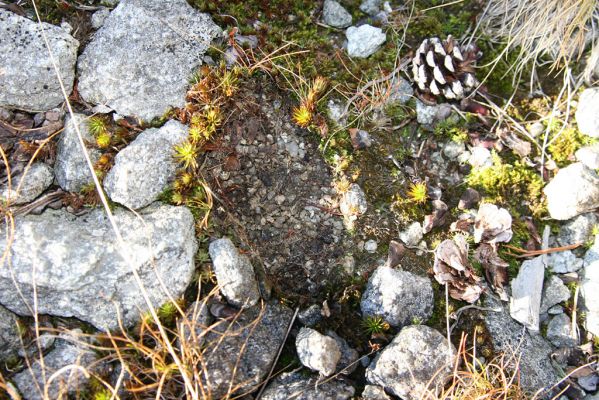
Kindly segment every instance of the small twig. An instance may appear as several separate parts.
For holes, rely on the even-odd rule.
[[[553,253],[562,251],[571,250],[577,248],[584,243],[575,243],[575,244],[564,246],[552,248],[543,249],[539,250],[526,250],[506,244],[505,247],[506,247],[517,252],[522,253],[518,255],[511,253],[509,254],[517,258],[524,258]]]

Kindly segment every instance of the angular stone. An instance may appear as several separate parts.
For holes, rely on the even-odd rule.
[[[29,304],[33,304],[33,282],[36,286],[38,313],[67,317],[75,317],[92,324],[102,330],[118,328],[117,317],[121,318],[126,326],[133,324],[147,307],[131,270],[136,270],[153,305],[158,307],[170,299],[164,291],[162,285],[169,290],[172,298],[178,298],[191,282],[194,269],[194,257],[197,247],[195,236],[193,215],[187,208],[157,204],[144,210],[139,216],[121,209],[114,210],[115,221],[120,230],[132,265],[128,264],[121,255],[116,237],[103,210],[97,209],[78,218],[63,210],[49,210],[40,216],[30,215],[16,219],[14,238],[8,253],[12,264],[0,267],[0,304],[21,315],[29,315],[30,310],[14,287],[16,281],[24,298]],[[6,250],[6,239],[3,233],[0,238],[0,249]]]
[[[157,200],[159,196],[175,178],[177,163],[173,156],[175,145],[185,140],[188,134],[188,128],[179,122],[171,120],[159,129],[151,128],[144,131],[132,142],[115,156],[114,165],[105,177],[103,185],[106,192],[112,200],[132,209],[142,208]]]
[[[543,286],[545,266],[544,256],[540,256],[530,260],[524,261],[519,269],[517,277],[511,281],[512,295],[510,299],[510,314],[514,319],[533,331],[539,331],[539,318]]]
[[[274,302],[267,303],[263,309],[259,305],[244,310],[237,318],[228,322],[220,321],[213,325],[205,338],[205,348],[203,352],[203,386],[213,399],[221,399],[232,387],[241,393],[247,393],[260,385],[270,370],[280,347],[284,341],[288,325],[292,316],[292,311],[288,308]]]
[[[406,245],[411,247],[416,246],[422,239],[424,234],[422,226],[419,222],[415,222],[409,225],[405,231],[400,232],[399,237]]]
[[[337,365],[337,371],[345,375],[351,374],[356,368],[358,364],[357,361],[359,357],[359,353],[354,349],[350,347],[346,340],[337,335],[334,331],[328,330],[326,333],[326,335],[332,338],[336,341],[340,351],[341,355]]]
[[[599,177],[595,171],[588,168],[582,163],[578,162],[561,169],[551,181],[544,187],[544,192],[547,197],[548,209],[551,217],[558,220],[566,220],[574,217],[580,214],[591,211],[599,207]]]
[[[548,265],[551,270],[555,273],[563,274],[578,271],[583,265],[583,260],[575,256],[571,251],[567,250],[568,251],[564,251],[553,253],[548,255]]]
[[[78,127],[84,141],[93,143],[94,139],[89,130],[86,116],[81,114],[74,114],[74,117],[67,116],[65,122],[65,127],[58,140],[57,149],[56,160],[54,168],[56,179],[60,187],[66,191],[73,192],[78,192],[86,185],[92,182],[92,175],[87,163],[77,135],[76,127]],[[100,151],[88,147],[87,149],[92,163],[96,162],[100,155]]]
[[[52,61],[42,35],[42,28],[47,39],[67,94],[71,94],[75,73],[75,64],[79,42],[59,27],[46,23],[39,24],[33,21],[1,8],[0,10],[0,106],[31,111],[44,111],[59,106],[64,100],[59,81],[56,75]]]
[[[490,334],[493,346],[496,352],[506,353],[508,357],[519,360],[520,383],[526,391],[533,393],[544,388],[551,388],[559,379],[551,364],[550,357],[553,350],[550,344],[539,334],[528,331],[512,319],[500,300],[488,294],[485,301],[485,306],[492,309],[498,310],[497,312],[489,311],[484,314],[485,324]]]
[[[25,400],[41,400],[62,398],[67,393],[71,396],[81,392],[89,380],[78,368],[65,368],[49,385],[45,385],[51,375],[65,367],[76,365],[88,370],[93,370],[92,364],[96,361],[97,355],[89,348],[76,342],[82,339],[68,334],[61,334],[54,349],[43,357],[43,363],[38,360],[32,363],[31,367],[15,375],[12,379]],[[48,394],[43,394],[46,389]]]
[[[386,34],[379,28],[366,24],[359,27],[349,27],[346,31],[346,36],[348,41],[347,48],[349,57],[366,58],[375,53],[386,40]]]
[[[590,240],[592,240],[592,233],[595,226],[599,225],[599,220],[595,213],[584,213],[568,221],[563,225],[561,227],[557,239],[558,243],[563,246],[579,243],[585,243]],[[560,252],[556,254],[562,254],[566,252]]]
[[[17,323],[17,317],[10,311],[0,305],[0,362],[5,362],[16,356],[18,354],[18,350],[22,347],[20,339],[20,335]]]
[[[340,210],[342,214],[346,216],[357,215],[361,215],[367,211],[367,204],[366,197],[363,191],[359,185],[354,183],[350,187],[348,191],[344,193],[340,201]]]
[[[448,118],[451,114],[451,107],[449,104],[445,104],[429,105],[425,104],[419,100],[416,100],[416,105],[417,121],[419,124],[428,126],[429,128],[436,123],[444,120]]]
[[[575,152],[576,159],[581,162],[586,166],[591,169],[595,170],[599,169],[599,143],[592,144],[594,145],[586,146],[581,148]]]
[[[588,250],[585,256],[584,261],[580,290],[584,302],[584,306],[586,310],[586,319],[585,328],[594,335],[599,335],[599,237],[595,242],[592,248]]]
[[[450,375],[454,366],[456,351],[453,345],[449,343],[444,336],[432,328],[422,325],[414,325],[403,328],[393,341],[380,352],[366,370],[366,378],[369,383],[381,386],[388,390],[393,394],[406,400],[421,400],[428,391],[434,392],[442,387],[446,378]]]
[[[595,138],[599,137],[599,87],[594,87],[585,89],[580,96],[575,116],[579,130],[584,134]]]
[[[323,7],[323,22],[328,25],[333,27],[340,28],[345,28],[351,25],[352,21],[352,17],[350,13],[340,4],[334,0],[325,0]]]
[[[184,0],[166,0],[158,2],[151,0],[122,0],[106,19],[78,60],[79,79],[78,88],[82,98],[91,103],[107,105],[122,115],[134,115],[146,120],[162,116],[170,107],[183,107],[189,78],[195,69],[201,64],[202,58],[212,39],[220,35],[221,31],[208,16],[197,11]]]
[[[553,275],[546,281],[541,304],[540,311],[541,314],[547,313],[550,308],[559,303],[567,301],[570,297],[570,292],[568,288],[559,277]]]
[[[384,389],[378,386],[370,385],[365,385],[364,389],[362,393],[362,400],[391,400],[391,398],[385,393]]]
[[[12,177],[12,187],[9,189],[7,184],[0,187],[0,198],[6,201],[10,201],[10,204],[15,205],[25,204],[35,199],[45,191],[52,183],[54,179],[54,175],[51,167],[44,163],[40,162],[33,163],[25,175],[21,174]]]
[[[237,307],[247,307],[255,305],[260,298],[260,294],[253,268],[248,257],[239,253],[230,239],[226,238],[221,238],[210,243],[209,247],[209,251],[217,281],[221,291],[229,303]]]
[[[305,366],[311,369],[319,372],[324,376],[330,376],[336,371],[337,365],[341,357],[341,352],[336,340],[328,336],[322,334],[310,328],[301,328],[296,338],[296,345],[298,357],[301,363]]]
[[[546,338],[550,341],[557,347],[572,347],[577,345],[579,342],[570,335],[571,325],[571,321],[569,317],[565,314],[559,314],[552,318],[548,325],[547,329],[547,333]]]
[[[268,385],[261,397],[262,400],[347,400],[354,396],[355,391],[353,387],[340,380],[335,379],[322,382],[316,377],[305,377],[301,372],[294,372],[290,373],[284,373],[280,375]]]
[[[361,300],[361,308],[363,317],[380,316],[392,326],[399,327],[412,324],[417,320],[424,323],[432,316],[434,297],[431,283],[428,278],[419,276],[406,271],[397,270],[387,267],[379,267],[370,278]]]
[[[363,0],[360,6],[360,10],[369,15],[374,16],[378,14],[379,13],[382,2],[382,0]]]

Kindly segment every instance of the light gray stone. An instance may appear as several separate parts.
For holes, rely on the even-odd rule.
[[[336,340],[331,337],[321,334],[315,330],[310,328],[302,328],[295,339],[296,347],[299,360],[305,366],[313,370],[317,371],[324,376],[330,376],[336,371],[338,363],[341,357],[341,351]]]
[[[432,328],[422,325],[414,325],[403,328],[390,344],[385,347],[373,361],[366,370],[366,378],[369,383],[383,387],[395,395],[406,400],[420,400],[429,391],[434,392],[442,387],[446,378],[451,374],[455,361],[456,350],[452,344],[440,333]]]
[[[579,342],[570,335],[571,325],[571,321],[569,317],[565,314],[559,314],[552,318],[548,325],[547,329],[547,333],[546,338],[550,341],[557,347],[572,347],[577,345]]]
[[[519,269],[517,277],[511,281],[512,295],[510,299],[510,315],[517,321],[521,323],[529,329],[535,331],[539,331],[539,318],[543,286],[545,266],[544,256],[540,256],[530,260],[524,261]]]
[[[374,16],[378,14],[380,10],[382,2],[382,0],[363,0],[360,6],[360,10],[367,14],[371,16]]]
[[[328,25],[333,27],[340,28],[345,28],[351,25],[352,21],[352,17],[350,13],[340,4],[334,0],[325,0],[323,7],[323,22]]]
[[[371,240],[366,241],[364,245],[364,250],[370,253],[375,253],[378,247],[378,245],[376,241],[371,239]]]
[[[469,160],[468,158],[468,163],[474,168],[482,168],[492,166],[493,164],[491,153],[489,149],[479,146],[471,148],[470,152],[471,154]]]
[[[587,252],[584,259],[580,292],[584,301],[584,305],[586,313],[586,320],[585,324],[586,329],[594,335],[599,335],[599,236],[595,241],[594,245]]]
[[[303,324],[308,327],[312,327],[321,321],[322,317],[321,310],[319,306],[314,304],[303,310],[299,311],[297,319]]]
[[[151,128],[144,131],[132,142],[117,154],[114,161],[114,165],[105,177],[103,185],[106,192],[112,200],[132,209],[138,209],[146,206],[157,200],[159,196],[175,178],[177,167],[177,163],[173,156],[175,145],[184,141],[188,135],[188,128],[184,125],[177,121],[171,120],[160,128]]]
[[[568,288],[559,277],[553,275],[546,281],[541,304],[540,311],[541,314],[547,313],[550,308],[562,302],[567,301],[570,297],[570,292]]]
[[[404,104],[414,97],[413,96],[414,91],[411,83],[401,77],[395,76],[391,79],[389,87],[387,90],[387,97],[386,104],[390,104],[397,103]]]
[[[62,368],[72,365],[78,365],[85,369],[93,371],[92,363],[96,362],[97,356],[90,348],[86,348],[84,344],[78,344],[76,340],[83,340],[74,335],[61,334],[54,349],[43,357],[43,363],[37,360],[32,363],[31,367],[15,375],[12,379],[25,400],[38,400],[63,398],[64,394],[74,395],[82,391],[89,380],[78,368],[69,368],[62,371],[49,385],[45,385],[50,376]],[[47,390],[47,395],[44,395],[44,390]]]
[[[22,347],[20,339],[20,335],[17,323],[18,321],[16,315],[2,306],[0,304],[0,362],[8,361],[17,355],[20,348]]]
[[[350,347],[346,340],[342,338],[333,331],[329,330],[326,333],[326,335],[332,338],[336,341],[338,346],[341,353],[341,356],[337,364],[337,371],[345,375],[351,374],[357,367],[358,363],[359,353],[354,349]]]
[[[493,346],[496,352],[503,352],[510,356],[514,355],[519,362],[520,381],[523,388],[532,393],[544,388],[551,388],[559,379],[551,364],[550,357],[553,350],[550,344],[539,334],[528,331],[521,325],[514,321],[502,304],[500,300],[492,296],[488,295],[485,300],[485,306],[500,311],[496,312],[489,311],[484,314],[485,324],[489,332]]]
[[[367,210],[367,203],[365,194],[359,185],[354,183],[355,184],[351,184],[349,190],[343,194],[340,203],[340,210],[343,215],[347,216],[364,214]]]
[[[443,147],[443,154],[448,158],[451,160],[457,159],[460,155],[466,151],[466,149],[465,144],[461,142],[449,141]]]
[[[599,377],[596,373],[588,375],[579,377],[576,382],[582,387],[582,389],[588,392],[593,392],[597,390],[597,386],[599,385]]]
[[[548,209],[551,217],[558,220],[566,220],[574,217],[580,214],[592,211],[599,206],[599,177],[596,172],[586,167],[583,163],[578,162],[561,169],[551,181],[544,187],[544,192],[547,197]]]
[[[60,105],[64,100],[59,81],[56,75],[52,61],[42,35],[42,29],[46,36],[67,94],[71,94],[75,73],[75,64],[79,42],[59,27],[46,23],[39,24],[33,21],[4,9],[0,9],[0,106],[31,111],[45,111]]]
[[[448,118],[451,114],[451,106],[447,104],[428,105],[419,100],[416,100],[416,106],[417,122],[430,128],[433,125]]]
[[[344,106],[341,101],[334,99],[330,99],[327,103],[328,115],[335,123],[342,126],[347,123],[347,119],[344,115]]]
[[[262,400],[347,400],[353,397],[355,391],[353,387],[340,380],[335,379],[331,380],[327,380],[321,383],[317,377],[307,377],[299,372],[294,372],[290,373],[284,373],[280,375],[269,384],[261,397]]]
[[[400,232],[399,237],[406,245],[412,247],[417,246],[422,239],[424,234],[422,226],[419,222],[415,222],[409,225],[405,231]]]
[[[69,116],[66,117],[64,130],[60,135],[57,146],[57,152],[54,170],[57,182],[62,189],[71,192],[78,192],[86,185],[92,182],[92,175],[87,163],[77,135],[76,127],[78,127],[84,141],[93,143],[94,139],[89,130],[86,116],[81,114],[74,114],[73,119]],[[96,163],[101,153],[96,149],[88,147],[87,149],[92,163]]]
[[[346,31],[346,35],[348,42],[347,47],[348,55],[351,57],[362,58],[366,58],[375,53],[386,40],[386,34],[379,28],[366,24],[359,27],[349,27]]]
[[[547,312],[550,315],[555,315],[560,314],[564,312],[564,308],[563,307],[559,305],[555,305],[555,306],[549,308]]]
[[[231,386],[241,393],[246,393],[254,389],[263,382],[270,369],[280,347],[284,341],[287,329],[293,313],[290,309],[275,302],[266,303],[264,308],[256,306],[244,310],[235,320],[218,322],[212,326],[205,339],[205,348],[203,352],[203,386],[213,399],[223,398],[228,392]]]
[[[578,271],[583,265],[583,260],[575,256],[571,251],[567,250],[567,251],[558,252],[554,253],[548,255],[548,265],[551,270],[555,273],[559,273],[561,274]]]
[[[584,134],[595,138],[599,137],[599,87],[594,87],[585,89],[580,96],[575,116],[579,130]]]
[[[194,70],[200,65],[203,56],[213,38],[221,34],[221,29],[216,26],[207,14],[203,14],[194,9],[184,0],[166,0],[158,2],[151,0],[123,0],[108,16],[78,60],[79,79],[78,88],[83,99],[91,103],[107,105],[121,115],[134,115],[146,120],[162,116],[170,107],[183,107],[189,78]]]
[[[579,243],[585,243],[592,239],[592,233],[594,228],[599,225],[599,220],[595,213],[584,213],[568,221],[563,225],[561,227],[557,239],[558,243],[563,246]],[[560,252],[556,254],[562,254],[566,252]]]
[[[378,386],[370,385],[365,385],[364,389],[362,393],[362,400],[391,400],[391,398],[385,393],[384,389]]]
[[[417,320],[423,323],[432,316],[434,297],[431,283],[428,278],[419,276],[406,271],[397,270],[384,266],[378,268],[370,278],[361,300],[361,309],[364,317],[375,316],[380,316],[392,326],[399,327],[411,324]]]
[[[214,272],[219,286],[222,293],[230,304],[239,307],[247,307],[255,305],[260,300],[260,294],[253,268],[248,257],[239,253],[230,239],[226,238],[221,238],[210,243],[209,248],[209,253],[213,263]]]
[[[575,154],[577,161],[579,161],[589,168],[595,170],[599,169],[599,143],[595,143],[595,144],[588,146],[583,147],[576,151]]]
[[[25,204],[35,199],[45,191],[52,183],[54,179],[54,175],[51,167],[44,163],[40,162],[33,163],[25,175],[21,174],[12,177],[12,185],[10,189],[7,184],[0,187],[0,198],[6,201],[10,201],[10,204],[15,205]]]
[[[185,318],[178,321],[178,325],[180,328],[179,332],[182,332],[182,337],[184,337],[187,344],[198,348],[202,347],[205,341],[205,336],[213,320],[212,316],[210,313],[208,304],[204,301],[194,301],[188,308],[185,314]]]
[[[98,29],[103,26],[104,23],[106,19],[110,15],[110,11],[107,7],[103,7],[93,13],[91,17],[91,24],[94,29]]]
[[[83,216],[76,217],[64,210],[49,210],[40,216],[30,215],[16,219],[14,238],[8,254],[12,264],[0,267],[0,304],[21,315],[29,315],[30,309],[15,289],[16,282],[27,304],[32,306],[35,282],[39,313],[65,317],[75,317],[92,324],[101,330],[118,328],[117,317],[121,318],[126,326],[133,324],[147,308],[139,288],[135,281],[132,270],[136,270],[153,305],[158,307],[170,299],[179,297],[191,282],[194,269],[194,256],[197,249],[193,216],[187,208],[157,204],[144,210],[139,216],[121,209],[114,210],[115,221],[121,232],[131,264],[126,263],[119,251],[119,245],[107,217],[101,209],[97,209]],[[7,244],[3,233],[0,239],[0,249],[5,252]],[[164,292],[162,284],[170,291],[171,298]]]

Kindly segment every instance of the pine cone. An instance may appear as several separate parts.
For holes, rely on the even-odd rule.
[[[460,100],[473,91],[479,84],[474,75],[474,63],[483,55],[475,45],[461,47],[450,34],[444,42],[436,37],[426,39],[422,42],[412,60],[412,79],[417,85],[418,91],[424,99],[434,102],[436,97],[441,96],[449,100]]]

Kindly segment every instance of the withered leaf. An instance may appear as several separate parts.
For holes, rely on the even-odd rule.
[[[425,234],[429,232],[433,229],[444,225],[447,219],[448,214],[448,207],[443,201],[439,200],[434,200],[433,203],[434,210],[432,214],[426,215],[422,224],[423,228],[423,233]]]
[[[230,154],[225,160],[223,168],[226,171],[235,171],[240,169],[241,168],[241,164],[237,155],[233,154]]]
[[[482,243],[476,250],[474,254],[474,259],[480,263],[484,269],[486,278],[495,292],[499,295],[502,300],[507,301],[508,297],[504,289],[508,282],[507,268],[509,264],[499,257],[494,246]]]
[[[386,266],[393,268],[397,266],[400,262],[403,257],[406,250],[405,246],[403,244],[396,241],[391,241],[389,244],[388,256]]]
[[[468,261],[468,246],[466,239],[463,235],[457,235],[453,240],[447,239],[440,244],[435,251],[435,260],[433,270],[435,279],[441,284],[447,285],[449,294],[452,298],[472,303],[478,300],[483,290],[482,286],[479,284],[480,278],[475,275]]]
[[[512,221],[512,217],[506,209],[498,207],[492,204],[482,204],[479,208],[475,221],[474,230],[474,237],[476,244],[481,242],[493,244],[501,242],[509,242],[511,239],[513,234],[511,229]]]

